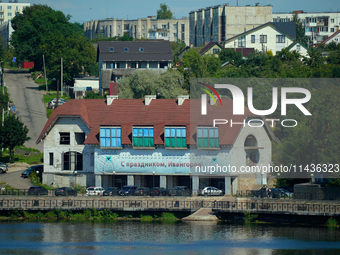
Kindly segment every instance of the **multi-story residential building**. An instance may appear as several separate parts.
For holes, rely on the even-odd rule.
[[[14,16],[20,13],[22,13],[23,9],[30,6],[30,3],[19,3],[18,0],[14,0],[13,2],[10,0],[7,2],[9,3],[5,3],[1,1],[0,6],[0,24],[3,24],[4,22],[11,21]]]
[[[121,78],[126,75],[130,75],[137,70],[148,69],[161,73],[171,67],[171,63],[173,60],[171,46],[169,41],[150,40],[143,40],[141,41],[104,41],[98,42],[97,53],[97,59],[99,66],[99,91],[101,94],[110,89],[110,84],[115,83]]]
[[[181,19],[177,19],[159,20],[154,16],[149,16],[146,18],[139,18],[136,20],[114,19],[110,19],[96,20],[89,21],[84,24],[84,35],[90,39],[93,39],[99,35],[109,38],[118,36],[122,36],[125,34],[137,39],[161,39],[166,40],[172,42],[176,42],[179,40],[183,42],[187,45],[189,45],[189,21],[185,16]]]
[[[245,51],[249,49],[255,50],[263,52],[271,51],[275,55],[277,51],[280,51],[284,48],[288,47],[293,43],[296,38],[296,28],[294,22],[283,23],[277,22],[269,22],[267,23],[245,32],[238,35],[225,41],[224,44],[225,48],[232,48],[239,52]]]
[[[305,27],[305,35],[310,37],[310,44],[315,45],[320,43],[327,38],[339,30],[340,22],[340,12],[312,12],[295,11],[288,13],[273,13],[272,17],[274,22],[292,22],[294,13],[296,13],[303,23]]]
[[[229,4],[219,5],[200,9],[189,13],[190,31],[190,44],[194,47],[199,47],[212,41],[217,42],[221,42],[226,40],[260,25],[272,21],[272,5],[264,6],[260,6],[257,2],[254,6],[229,6]]]
[[[108,96],[107,99],[87,99],[71,100],[54,110],[38,138],[37,143],[44,141],[44,163],[43,184],[57,186],[101,186],[105,188],[114,186],[133,185],[144,187],[164,187],[170,189],[176,186],[188,186],[196,193],[200,188],[211,185],[224,190],[226,195],[236,194],[237,190],[249,190],[267,183],[267,177],[265,173],[258,172],[250,174],[242,173],[241,168],[270,165],[271,161],[271,141],[277,141],[270,127],[263,117],[252,114],[246,106],[244,115],[232,115],[231,111],[233,103],[232,99],[222,99],[223,105],[215,105],[213,101],[207,101],[207,113],[210,118],[201,116],[201,99],[191,99],[187,96],[178,96],[178,99],[156,99],[156,96],[145,96],[145,99],[118,99],[118,96]],[[218,117],[232,118],[236,125],[212,125],[212,120]],[[211,165],[217,172],[207,171]],[[246,125],[239,125],[242,121]],[[260,122],[265,123],[261,127]]]
[[[11,21],[6,21],[0,25],[0,36],[2,40],[2,47],[4,48],[8,45],[10,41],[11,35],[13,32],[14,31],[11,25]]]

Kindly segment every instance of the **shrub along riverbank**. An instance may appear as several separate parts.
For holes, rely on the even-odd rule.
[[[62,210],[44,211],[21,211],[17,210],[9,211],[2,211],[0,215],[0,220],[59,220],[82,221],[91,221],[97,220],[101,221],[122,220],[120,221],[132,220],[146,222],[160,221],[167,222],[175,222],[180,220],[178,219],[188,215],[187,214],[177,213],[161,212],[163,213],[151,213],[147,215],[144,215],[139,212],[129,212],[129,214],[126,212],[116,212],[109,210],[97,210],[93,208],[89,210],[77,211],[66,211]]]

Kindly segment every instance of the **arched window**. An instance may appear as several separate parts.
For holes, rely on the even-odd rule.
[[[249,166],[256,166],[259,161],[259,153],[258,146],[256,138],[252,135],[248,135],[244,143],[244,146],[246,154],[246,165]]]
[[[73,151],[71,151],[63,153],[63,170],[83,170],[83,158],[81,153]]]
[[[249,135],[246,139],[244,145],[246,147],[257,147],[257,141],[255,137],[253,135]]]

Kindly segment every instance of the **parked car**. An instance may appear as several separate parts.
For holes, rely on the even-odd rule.
[[[214,187],[209,186],[207,187],[206,187],[201,190],[200,191],[200,195],[205,196],[219,196],[223,195],[223,191]]]
[[[110,187],[104,190],[106,191],[103,192],[103,196],[113,196],[118,195],[119,192],[119,188],[117,187]]]
[[[90,187],[86,189],[86,196],[102,196],[104,191],[106,190],[102,187]]]
[[[154,187],[150,189],[150,195],[153,196],[167,196],[168,194],[168,190],[166,188],[162,187]]]
[[[177,186],[175,187],[169,191],[169,196],[188,196],[190,195],[190,191],[188,187],[186,186]]]
[[[21,175],[22,178],[28,178],[31,172],[34,171],[34,172],[39,171],[39,173],[40,175],[43,171],[43,165],[35,165],[37,166],[32,166],[22,172]]]
[[[55,196],[68,196],[70,195],[77,196],[77,190],[67,187],[61,187],[63,188],[59,188],[55,190]]]
[[[28,195],[48,195],[48,190],[43,187],[39,186],[33,186],[29,188],[28,191]]]
[[[256,191],[255,196],[259,198],[264,198],[268,197],[275,198],[280,198],[280,194],[277,189],[271,188],[268,189],[268,192],[266,188],[261,188],[260,190]]]
[[[57,99],[55,98],[51,100],[48,104],[48,108],[50,109],[54,109],[56,105],[57,101]],[[66,101],[65,99],[59,98],[58,105],[59,106],[67,102]]]
[[[150,188],[146,187],[141,187],[139,188],[135,191],[135,195],[138,196],[145,196],[150,195]]]
[[[130,195],[134,195],[136,190],[137,190],[137,186],[133,185],[125,185],[125,187],[124,185],[120,191],[119,190],[119,195],[123,196]]]
[[[277,188],[278,192],[279,192],[280,196],[288,197],[292,197],[294,193],[293,192],[289,192],[288,190],[281,188]]]
[[[8,170],[8,165],[4,163],[0,162],[0,173],[6,173]]]

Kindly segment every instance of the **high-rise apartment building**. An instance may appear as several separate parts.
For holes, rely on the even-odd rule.
[[[90,39],[94,39],[95,37],[99,35],[110,38],[111,37],[122,36],[125,34],[137,39],[160,39],[167,40],[172,42],[176,42],[179,40],[183,42],[187,45],[189,45],[189,21],[185,16],[181,19],[174,19],[160,20],[153,16],[149,16],[146,18],[139,18],[136,20],[114,19],[92,20],[84,23],[84,35]]]
[[[1,1],[0,4],[0,24],[3,24],[4,22],[11,21],[16,14],[22,13],[23,9],[30,6],[30,3],[19,3],[18,0],[14,0],[14,1],[9,0],[9,1],[5,3]]]
[[[249,5],[245,6],[230,6],[228,4],[218,5],[200,9],[189,13],[190,33],[190,45],[197,47],[204,45],[211,41],[221,42],[249,30],[268,22],[272,21],[272,5],[264,6],[260,6],[257,2],[254,7]]]

